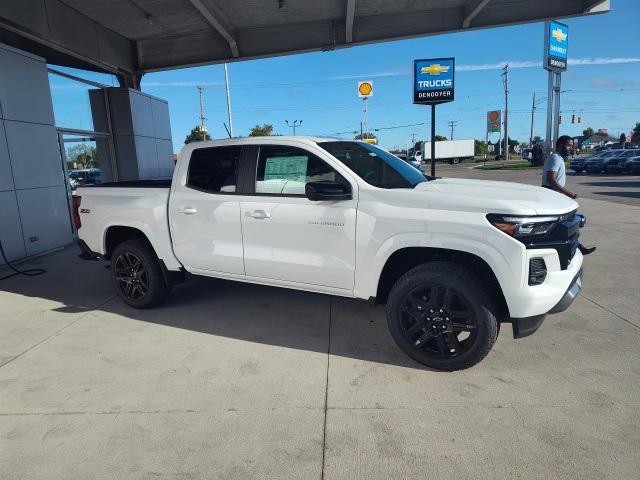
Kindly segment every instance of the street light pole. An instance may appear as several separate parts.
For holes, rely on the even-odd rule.
[[[285,120],[286,124],[290,127],[293,128],[293,134],[295,137],[296,133],[296,128],[301,125],[302,121],[303,120],[295,120],[290,124],[288,120]]]

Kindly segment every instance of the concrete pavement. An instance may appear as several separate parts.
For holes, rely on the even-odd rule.
[[[133,311],[114,298],[107,272],[99,263],[79,261],[74,248],[29,262],[49,270],[45,276],[1,281],[0,287],[0,479],[146,479],[150,478],[239,479],[537,478],[634,479],[640,466],[640,305],[637,207],[583,199],[580,207],[590,218],[584,242],[598,244],[598,253],[586,258],[585,290],[567,312],[549,317],[538,333],[515,341],[505,325],[489,358],[468,371],[445,373],[426,370],[399,351],[387,331],[383,307],[370,307],[365,302],[211,279],[193,279],[175,288],[169,303],[150,311]]]

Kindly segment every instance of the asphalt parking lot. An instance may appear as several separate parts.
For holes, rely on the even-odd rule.
[[[607,174],[603,173],[595,174],[583,172],[579,174],[567,169],[567,186],[579,195],[579,199],[587,198],[628,205],[640,206],[640,176],[623,174]],[[540,185],[541,181],[541,169],[510,170],[478,170],[470,167],[479,165],[460,164],[455,166],[449,165],[438,165],[437,176],[466,178],[470,177],[494,180],[501,180]]]
[[[515,341],[505,325],[489,358],[470,370],[452,373],[430,371],[408,359],[395,345],[387,331],[384,309],[353,300],[211,279],[192,279],[176,288],[168,303],[151,311],[133,311],[114,298],[107,271],[97,262],[81,262],[73,248],[28,262],[49,270],[45,276],[0,281],[0,479],[145,479],[149,478],[232,479],[470,479],[487,478],[568,479],[636,479],[640,468],[640,262],[637,248],[640,231],[638,197],[585,192],[626,188],[584,185],[579,201],[588,218],[583,243],[598,245],[598,251],[585,259],[585,289],[568,311],[549,317],[538,333]],[[536,172],[482,172],[451,169],[445,175],[536,182]],[[637,177],[618,176],[623,181],[638,181]]]

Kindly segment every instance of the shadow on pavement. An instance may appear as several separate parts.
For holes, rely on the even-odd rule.
[[[636,198],[640,198],[640,191],[609,191],[607,192],[593,192],[595,196],[596,195],[612,196],[619,197]]]
[[[47,309],[68,314],[96,311],[102,321],[109,321],[109,315],[101,315],[103,312],[141,321],[213,335],[277,346],[327,353],[329,332],[331,326],[331,353],[346,357],[419,369],[427,369],[410,359],[396,346],[387,329],[384,306],[374,307],[363,301],[286,289],[194,276],[174,288],[168,300],[160,306],[149,310],[136,310],[125,305],[113,292],[109,273],[102,263],[78,260],[74,247],[61,252],[28,263],[29,267],[37,265],[47,269],[47,273],[39,277],[17,277],[0,283],[0,292],[10,292],[27,298],[11,297],[12,307],[24,315],[36,315],[43,310],[42,305],[35,303],[35,299],[46,299],[63,305],[49,305]]]
[[[582,184],[586,185],[600,187],[609,187],[632,188],[640,188],[640,181],[636,180],[624,180],[622,181],[604,181],[586,182]],[[597,193],[602,193],[600,192],[594,192]]]

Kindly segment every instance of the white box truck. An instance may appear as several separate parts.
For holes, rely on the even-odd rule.
[[[436,161],[446,161],[452,164],[456,164],[466,159],[473,158],[474,154],[474,139],[467,139],[465,140],[454,140],[436,141],[435,150],[435,155]],[[426,162],[430,162],[431,156],[431,142],[417,142],[414,155],[417,161]]]

